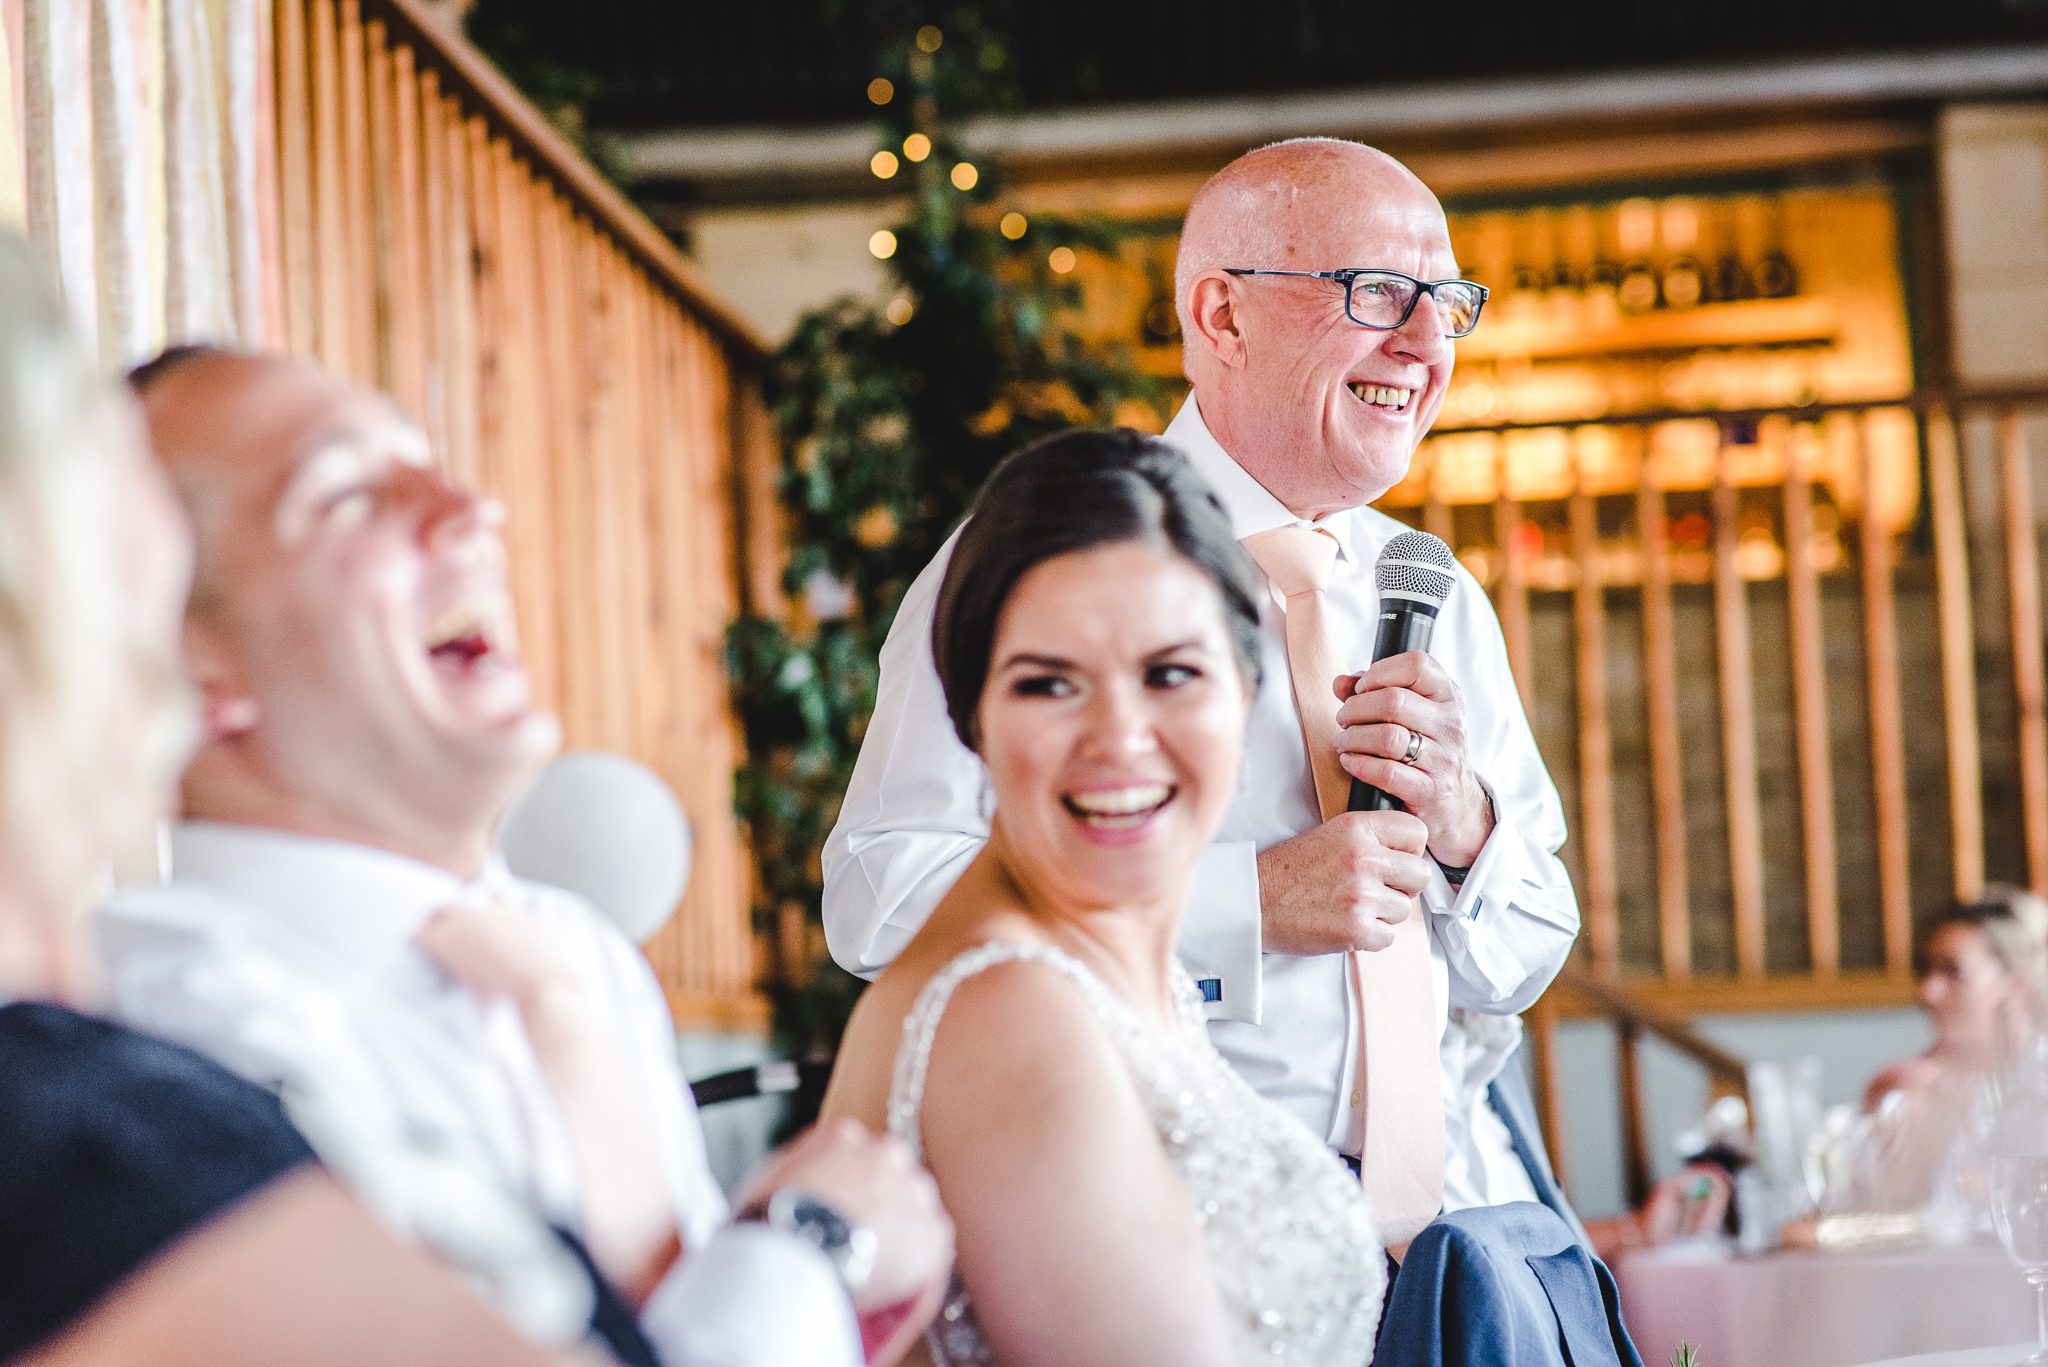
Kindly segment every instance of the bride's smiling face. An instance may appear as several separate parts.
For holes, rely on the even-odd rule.
[[[1249,695],[1232,650],[1220,593],[1201,570],[1156,541],[1118,542],[1046,560],[1021,577],[1001,611],[977,716],[979,746],[996,800],[995,826],[1017,874],[1036,889],[1076,908],[1103,908],[1151,900],[1184,881],[1234,796]]]

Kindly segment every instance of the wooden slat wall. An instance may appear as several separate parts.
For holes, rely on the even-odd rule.
[[[1586,424],[1619,430],[1568,435],[1574,450],[1599,452],[1603,485],[1581,477],[1539,535],[1504,455],[1520,425],[1503,425],[1490,537],[1459,549],[1485,563],[1517,679],[1562,788],[1577,795],[1566,856],[1576,875],[1589,970],[1603,978],[1640,982],[1695,1010],[1851,1006],[1910,1001],[1915,916],[1942,894],[1974,896],[1990,878],[2048,887],[2048,664],[2040,583],[2041,527],[2026,421],[2048,415],[2048,391],[2015,391],[1724,415],[1709,484],[1668,489],[1651,445],[1654,424],[1695,414]],[[1430,470],[1416,520],[1444,535],[1464,526]],[[1641,678],[1640,718],[1617,716],[1609,675]],[[1707,517],[1705,545],[1674,546],[1669,528],[1678,514]],[[1947,818],[1914,839],[1913,794]],[[1569,644],[1575,661],[1530,660],[1537,640]],[[1618,793],[1648,792],[1644,821],[1617,811]],[[1616,492],[1611,463],[1620,455],[1636,478]],[[1973,611],[1972,583],[1982,583],[1995,610]],[[1980,705],[2014,726],[1979,724]],[[1767,521],[1776,545],[1750,544]],[[1639,658],[1616,662],[1623,640]],[[1918,432],[1920,473],[1909,464]],[[1610,578],[1625,563],[1641,573]]]
[[[748,905],[750,875],[729,799],[737,746],[722,667],[722,630],[741,604],[743,559],[764,554],[738,542],[740,459],[772,463],[772,447],[736,442],[732,412],[759,413],[761,351],[655,234],[600,183],[490,71],[409,0],[274,0],[273,28],[286,336],[264,340],[312,351],[333,368],[390,392],[422,422],[450,471],[506,503],[511,579],[538,694],[563,717],[566,746],[610,749],[650,764],[678,790],[693,823],[695,870],[679,916],[646,950],[686,1025],[757,1028],[763,1023]]]

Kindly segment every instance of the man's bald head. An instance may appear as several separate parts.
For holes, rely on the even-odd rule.
[[[1378,149],[1347,140],[1319,137],[1294,139],[1269,145],[1239,156],[1206,181],[1190,203],[1176,252],[1175,293],[1184,335],[1188,330],[1188,290],[1193,278],[1205,271],[1235,267],[1318,269],[1369,263],[1323,261],[1319,257],[1329,236],[1366,203],[1383,199],[1424,201],[1437,207],[1436,196],[1404,164]]]
[[[307,360],[203,344],[175,346],[128,372],[128,383],[140,402],[154,452],[166,470],[194,526],[197,559],[190,611],[200,616],[213,610],[236,547],[229,516],[239,502],[271,498],[307,444],[317,442],[344,410],[367,407],[396,413],[382,396],[361,391]]]

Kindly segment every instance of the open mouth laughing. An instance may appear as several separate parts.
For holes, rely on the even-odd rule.
[[[1111,788],[1103,788],[1065,794],[1061,800],[1066,809],[1086,826],[1101,831],[1128,831],[1140,827],[1170,803],[1177,794],[1177,788],[1156,782]]]
[[[1347,387],[1353,395],[1368,406],[1393,412],[1403,412],[1412,401],[1415,391],[1411,389],[1360,382],[1350,382]]]
[[[471,677],[515,667],[517,660],[509,629],[510,609],[501,597],[481,597],[463,600],[442,613],[423,635],[423,645],[430,660],[440,669]]]

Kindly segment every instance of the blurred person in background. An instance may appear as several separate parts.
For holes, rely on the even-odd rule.
[[[1876,1113],[1892,1095],[1927,1097],[1968,1092],[2017,1058],[2043,1028],[2044,986],[2048,986],[2048,902],[2014,886],[1992,885],[1976,900],[1950,903],[1937,913],[1925,933],[1920,954],[1919,1000],[1934,1038],[1926,1052],[1884,1067],[1866,1086],[1864,1110]]]
[[[180,348],[131,376],[155,449],[193,521],[197,559],[183,648],[202,711],[202,740],[184,776],[168,885],[122,890],[104,908],[99,929],[114,1001],[124,1021],[188,1045],[278,1095],[322,1158],[386,1221],[484,1283],[499,1309],[544,1343],[635,1316],[670,1361],[845,1363],[896,1356],[935,1307],[950,1261],[950,1229],[926,1179],[898,1146],[850,1125],[820,1128],[768,1161],[732,1216],[710,1173],[662,991],[636,948],[580,897],[513,878],[493,851],[502,810],[555,751],[558,726],[533,700],[514,628],[497,504],[451,483],[433,464],[423,433],[388,400],[303,361],[205,348]]]
[[[145,838],[166,805],[195,727],[176,652],[191,563],[190,540],[160,474],[146,458],[132,403],[101,378],[20,240],[0,233],[0,1360],[40,1366],[149,1363],[153,1367],[351,1367],[374,1362],[518,1366],[569,1361],[537,1351],[450,1274],[391,1236],[323,1170],[273,1097],[185,1049],[146,1037],[94,1015],[99,991],[84,918],[115,849]]]

